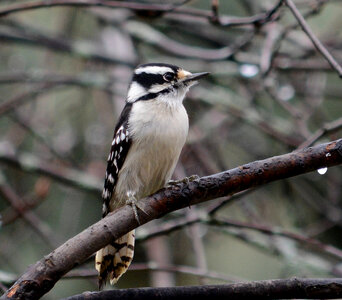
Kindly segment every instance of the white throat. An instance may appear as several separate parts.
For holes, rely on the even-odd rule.
[[[139,98],[145,95],[146,93],[146,89],[136,82],[132,82],[132,84],[130,85],[127,97],[127,102],[133,102]]]
[[[165,94],[160,94],[156,100],[162,103],[168,104],[167,105],[171,108],[175,108],[181,106],[186,95],[189,89],[189,87],[183,87],[181,88],[169,90],[171,91]]]

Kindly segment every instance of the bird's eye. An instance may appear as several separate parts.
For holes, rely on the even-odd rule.
[[[163,77],[166,81],[170,81],[169,82],[173,80],[175,75],[173,74],[175,73],[168,72],[164,74]]]

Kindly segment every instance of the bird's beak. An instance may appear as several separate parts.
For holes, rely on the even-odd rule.
[[[198,73],[192,73],[182,69],[178,71],[177,76],[179,83],[189,83],[197,81],[197,80],[206,76],[210,73],[206,72]]]
[[[183,80],[182,81],[182,82],[186,82],[197,81],[197,80],[207,76],[211,73],[207,72],[202,72],[200,73],[190,73],[189,75],[185,76]]]

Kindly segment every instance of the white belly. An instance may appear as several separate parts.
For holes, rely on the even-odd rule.
[[[129,131],[132,137],[132,144],[125,160],[124,164],[119,173],[114,195],[110,205],[112,210],[125,204],[127,197],[127,192],[131,191],[135,193],[137,199],[145,197],[155,192],[164,186],[171,177],[186,139],[188,132],[188,116],[182,104],[176,106],[171,108],[163,103],[143,103],[137,103],[133,106],[130,118],[131,122],[135,125],[134,127],[129,124]]]

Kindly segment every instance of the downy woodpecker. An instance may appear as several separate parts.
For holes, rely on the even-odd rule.
[[[151,63],[138,66],[135,70],[129,88],[125,106],[120,116],[114,131],[114,135],[108,159],[103,192],[103,207],[102,216],[104,217],[110,212],[126,204],[132,205],[133,211],[137,220],[139,221],[137,214],[138,200],[147,196],[164,187],[171,177],[188,134],[188,116],[182,102],[189,88],[197,82],[197,80],[209,74],[206,72],[193,74],[173,65],[161,63]],[[113,285],[127,269],[132,261],[134,252],[134,229],[96,253],[95,265],[99,275],[99,287],[108,280]]]

